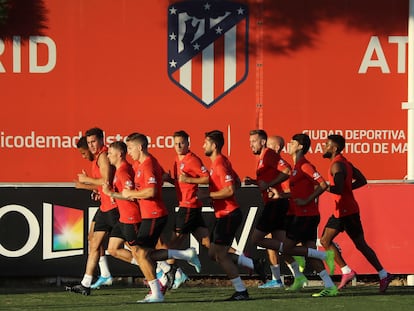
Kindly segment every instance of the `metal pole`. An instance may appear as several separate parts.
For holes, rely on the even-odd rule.
[[[406,178],[409,180],[414,180],[414,0],[409,0],[408,40],[408,95],[407,102],[402,103],[402,109],[407,109],[407,174]]]

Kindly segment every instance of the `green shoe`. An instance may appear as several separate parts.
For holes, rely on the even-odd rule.
[[[306,284],[308,280],[307,279],[304,275],[300,276],[295,278],[293,283],[290,287],[286,288],[286,290],[291,291],[297,291],[303,288],[305,284]]]
[[[329,268],[329,274],[332,275],[334,274],[335,266],[334,256],[335,256],[334,252],[331,250],[327,250],[326,252],[326,256],[325,261],[327,265]]]
[[[305,269],[306,264],[305,259],[304,257],[300,256],[293,256],[294,260],[298,263],[300,273],[301,271],[302,273]]]
[[[324,288],[321,292],[313,294],[312,297],[328,297],[337,296],[338,292],[337,288],[338,287],[334,286],[329,288]]]

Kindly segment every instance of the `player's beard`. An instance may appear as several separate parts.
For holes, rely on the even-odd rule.
[[[328,152],[326,152],[321,156],[324,158],[330,159],[332,156],[332,152],[326,151]]]
[[[210,150],[206,150],[205,153],[206,156],[210,157],[211,156],[213,152]]]
[[[252,151],[254,155],[260,155],[262,151],[263,148],[261,148],[257,150],[252,150]]]

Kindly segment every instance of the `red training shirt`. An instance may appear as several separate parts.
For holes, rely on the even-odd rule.
[[[198,184],[192,183],[179,182],[178,180],[180,175],[184,174],[189,177],[196,178],[210,176],[206,168],[199,157],[190,151],[180,161],[177,155],[174,165],[174,174],[177,197],[180,207],[194,208],[198,208],[202,206],[202,202],[198,199],[197,194],[198,188]]]
[[[134,163],[135,177],[134,181],[136,189],[139,190],[147,188],[156,188],[156,192],[154,198],[144,199],[140,199],[139,202],[142,219],[150,219],[163,217],[168,215],[168,211],[162,199],[162,195],[163,175],[164,171],[157,160],[152,156],[152,155],[148,155],[148,157],[141,163],[137,161]]]
[[[291,193],[291,197],[289,201],[293,209],[296,216],[314,216],[319,215],[318,203],[314,200],[304,206],[298,206],[295,202],[295,198],[305,199],[311,195],[314,191],[315,187],[325,180],[323,178],[316,170],[314,166],[304,157],[296,163],[294,167],[291,175],[289,179],[289,184]]]
[[[338,154],[333,160],[329,169],[328,179],[331,186],[335,185],[333,176],[331,172],[331,168],[334,163],[339,162],[343,163],[346,169],[345,174],[346,174],[343,191],[341,195],[330,193],[333,200],[334,208],[334,216],[337,218],[355,214],[359,212],[359,206],[357,202],[354,197],[352,189],[353,171],[352,165],[345,157],[340,154]]]
[[[127,161],[123,161],[120,166],[116,170],[113,182],[113,188],[116,192],[121,193],[123,189],[134,189],[134,172],[132,167]],[[135,201],[126,200],[120,199],[115,199],[116,203],[117,203],[120,215],[119,221],[126,224],[135,224],[141,222],[141,216],[139,208],[139,204]]]
[[[222,155],[218,155],[212,165],[210,169],[210,175],[209,188],[210,192],[215,192],[232,185],[236,183],[236,174],[232,168],[230,161],[226,157]],[[215,218],[221,218],[226,216],[233,211],[240,207],[236,201],[234,194],[226,199],[221,199],[213,200],[213,206],[215,213]]]
[[[100,186],[99,184],[97,191],[98,190],[100,197],[100,208],[102,212],[106,212],[111,210],[115,208],[117,208],[115,201],[111,198],[105,194],[103,193],[101,184]],[[108,149],[106,146],[103,146],[101,150],[99,152],[95,157],[95,158],[92,162],[92,168],[91,170],[92,178],[98,179],[102,177],[98,163],[98,160],[100,156],[105,156],[106,158]]]

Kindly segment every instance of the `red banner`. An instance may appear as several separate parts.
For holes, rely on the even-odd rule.
[[[414,212],[412,208],[412,203],[414,199],[414,185],[410,184],[368,184],[368,185],[355,191],[354,193],[360,206],[361,219],[364,230],[366,241],[376,253],[378,258],[386,270],[396,274],[412,274],[414,271],[414,266],[411,259],[414,255],[414,248],[413,241],[411,237],[411,230],[414,217]],[[339,235],[336,240],[342,249],[344,259],[352,269],[361,274],[376,274],[375,270],[355,247],[347,235],[344,233]],[[329,199],[329,194],[327,193],[322,195],[319,206],[321,214],[320,232],[322,232],[324,226],[327,220],[331,215],[333,210],[329,209],[330,204]],[[338,267],[335,273],[340,274]]]
[[[241,176],[251,175],[256,165],[248,143],[248,131],[260,125],[271,135],[278,134],[288,139],[297,132],[307,132],[313,140],[310,158],[323,172],[327,165],[321,158],[321,146],[329,133],[341,133],[347,138],[346,155],[363,169],[369,179],[402,179],[406,174],[406,112],[401,109],[401,102],[407,101],[407,35],[408,1],[368,0],[364,1],[352,0],[341,3],[326,0],[304,1],[242,0],[229,3],[225,1],[213,2],[207,7],[201,2],[188,1],[82,0],[67,1],[43,0],[41,12],[30,6],[18,25],[5,18],[0,26],[0,72],[2,110],[0,117],[0,156],[4,164],[1,174],[1,182],[69,182],[85,164],[74,149],[77,138],[88,128],[98,126],[105,130],[108,142],[122,138],[135,131],[147,134],[151,140],[151,151],[167,170],[172,166],[174,154],[171,134],[175,131],[183,129],[190,133],[193,152],[202,153],[203,134],[217,128],[226,134],[225,152]],[[11,7],[8,12],[18,19],[17,8]]]

